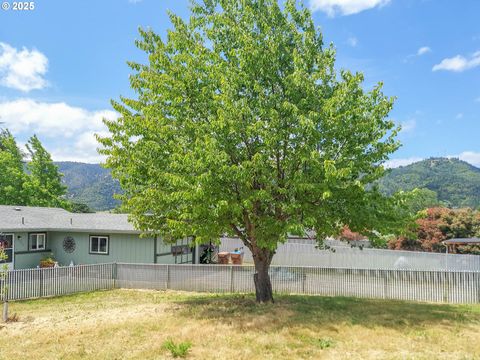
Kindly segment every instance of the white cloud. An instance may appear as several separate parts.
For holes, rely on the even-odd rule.
[[[56,160],[71,160],[87,162],[98,162],[101,158],[96,151],[98,145],[94,137],[95,133],[105,134],[106,128],[102,121],[103,118],[114,119],[118,116],[116,112],[109,110],[90,111],[82,108],[69,105],[63,102],[52,103],[40,102],[26,98],[17,100],[0,102],[0,117],[5,127],[9,129],[14,135],[25,134],[27,137],[37,133],[45,143],[46,148],[52,152],[52,157]],[[55,144],[55,148],[51,149],[46,145]]]
[[[430,52],[431,52],[431,48],[427,46],[422,46],[424,47],[419,48],[417,52],[417,56],[421,56]]]
[[[356,47],[358,44],[358,39],[356,37],[352,36],[353,37],[349,37],[347,40],[348,45],[350,45],[352,47]]]
[[[328,16],[332,17],[338,14],[343,15],[350,15],[354,14],[373,8],[377,7],[381,7],[389,3],[391,0],[310,0],[310,9],[314,12],[319,10],[325,12]]]
[[[471,57],[467,58],[461,55],[457,55],[451,58],[443,59],[440,63],[433,66],[432,71],[444,70],[447,71],[460,72],[480,66],[480,51],[476,51]]]
[[[416,127],[416,119],[410,119],[401,123],[401,132],[404,133],[413,131]]]
[[[91,163],[98,163],[105,160],[105,156],[98,154],[97,150],[100,146],[95,137],[95,133],[101,136],[106,136],[110,133],[106,131],[98,131],[94,132],[90,131],[83,132],[85,133],[80,133],[72,144],[67,146],[54,148],[52,151],[52,158],[56,161],[71,161]]]
[[[24,48],[20,50],[0,41],[0,84],[6,87],[16,89],[25,92],[46,87],[48,83],[43,77],[47,71],[48,65],[48,59],[44,54],[35,49],[31,50]]]
[[[391,159],[386,161],[384,165],[385,168],[396,168],[401,166],[405,166],[419,161],[423,160],[423,158],[417,157],[409,157],[411,158],[395,159]]]
[[[458,155],[452,157],[457,157],[461,160],[465,161],[477,167],[480,167],[480,152],[466,151],[461,153]]]
[[[422,46],[424,47],[420,47],[416,52],[417,53],[409,54],[404,60],[405,63],[410,62],[411,62],[417,57],[419,57],[431,52],[432,51],[430,47],[426,46]]]
[[[69,139],[83,130],[98,130],[103,128],[102,118],[106,117],[110,118],[116,116],[116,113],[110,110],[91,111],[78,107],[71,106],[63,102],[52,103],[40,102],[30,99],[25,98],[16,100],[0,102],[0,116],[10,130],[14,133],[24,132],[27,131],[53,137],[61,136]]]

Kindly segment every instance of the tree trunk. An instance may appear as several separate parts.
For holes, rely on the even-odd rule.
[[[263,249],[254,248],[252,253],[254,261],[256,273],[254,275],[254,279],[256,295],[256,301],[261,303],[274,302],[271,282],[270,277],[268,272],[273,255],[271,251]]]

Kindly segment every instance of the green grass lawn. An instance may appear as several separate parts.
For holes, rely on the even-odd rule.
[[[274,305],[259,305],[254,302],[253,295],[219,295],[177,292],[114,290],[54,298],[10,303],[10,313],[19,316],[17,321],[2,325],[0,332],[0,359],[167,359],[172,357],[170,348],[183,342],[192,344],[186,356],[190,359],[480,359],[480,306],[459,306],[333,297],[293,296],[277,296]]]

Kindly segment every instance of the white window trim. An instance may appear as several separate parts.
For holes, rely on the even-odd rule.
[[[36,251],[45,251],[46,249],[46,244],[47,238],[46,233],[42,232],[40,233],[29,233],[29,251],[35,252]],[[42,236],[43,236],[43,246],[42,248],[38,248],[38,239],[39,235]],[[34,235],[36,235],[36,247],[34,250],[32,247],[33,242],[32,237]]]
[[[105,235],[90,235],[89,238],[89,254],[92,254],[97,255],[95,254],[104,255],[108,255],[109,253],[109,236]],[[98,248],[99,250],[97,251],[93,251],[92,248],[92,238],[97,238],[99,239]],[[104,252],[100,251],[100,240],[102,238],[106,239],[106,251]]]

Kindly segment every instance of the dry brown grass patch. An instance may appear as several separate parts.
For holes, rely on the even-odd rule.
[[[19,315],[19,322],[7,324],[0,332],[0,358],[73,359],[161,359],[172,357],[163,345],[170,338],[176,345],[183,342],[192,344],[187,355],[188,359],[436,359],[471,359],[480,357],[480,345],[477,340],[480,329],[480,306],[456,306],[345,298],[330,298],[299,296],[277,296],[275,304],[260,305],[255,303],[252,295],[220,295],[174,292],[115,290],[48,299],[11,303],[9,308]]]

